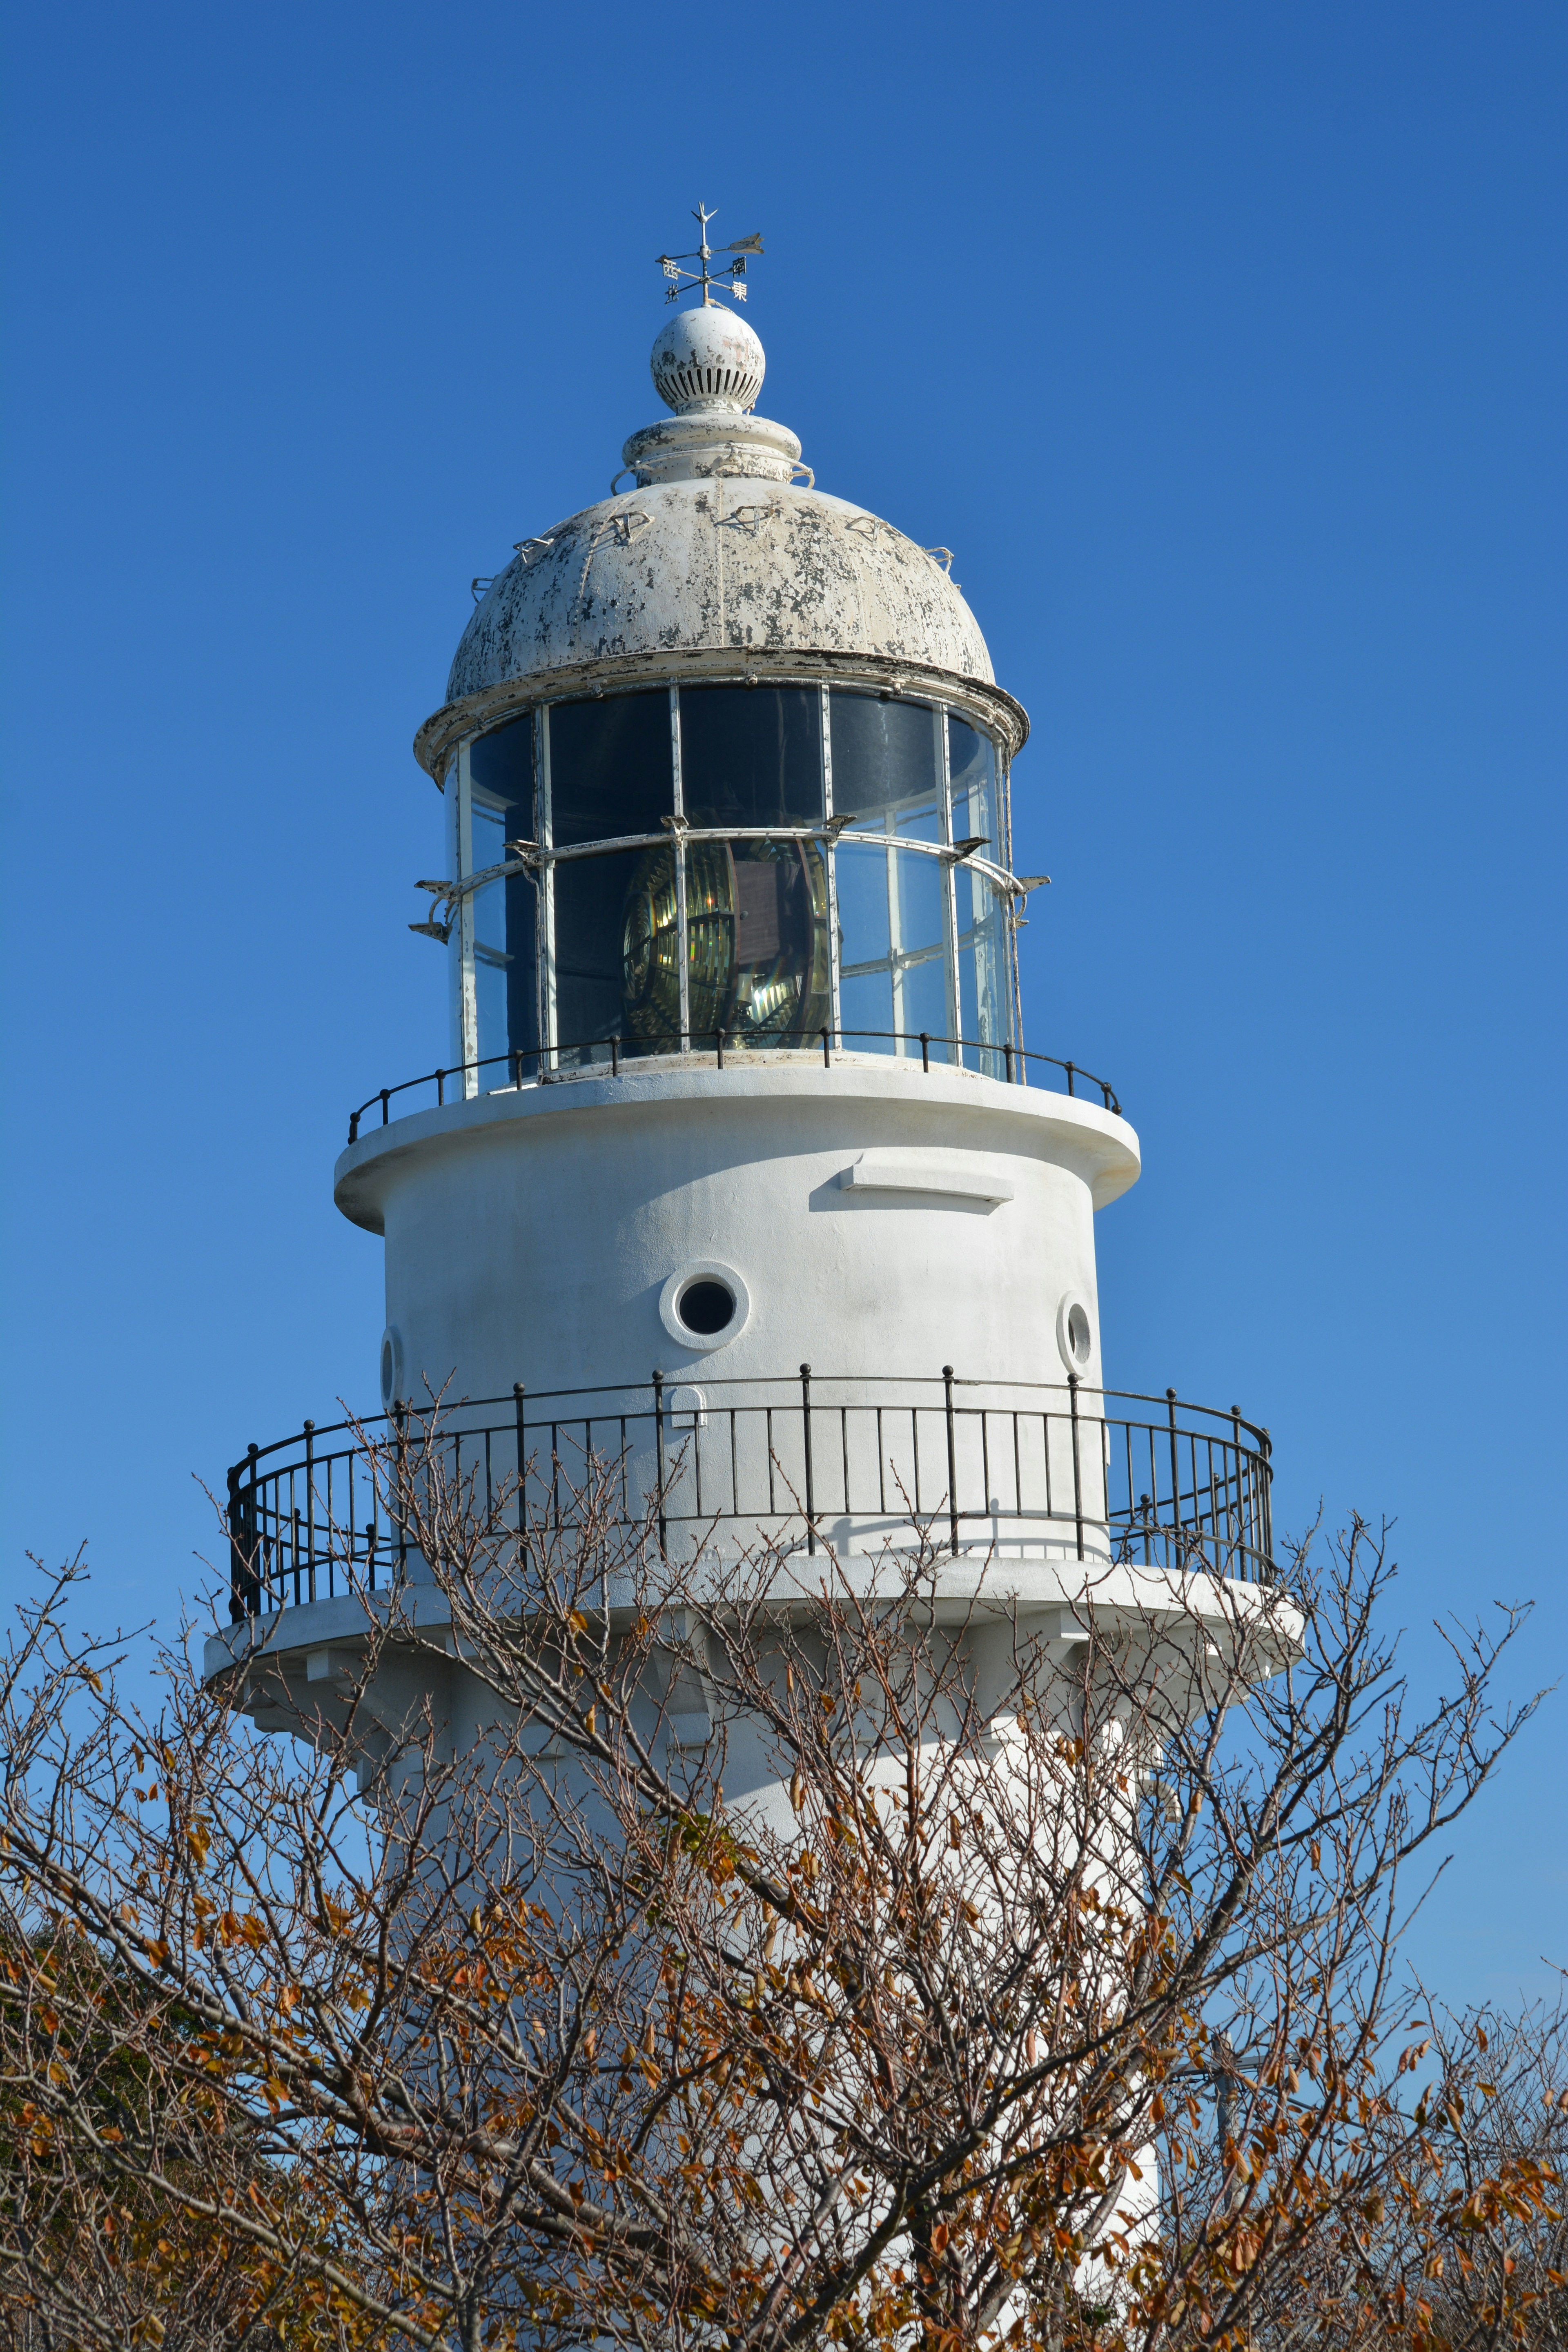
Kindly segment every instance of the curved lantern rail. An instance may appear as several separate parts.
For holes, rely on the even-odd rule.
[[[469,1074],[505,1068],[505,1085],[488,1091],[501,1091],[584,1076],[622,1076],[629,1064],[711,1049],[721,1069],[733,1044],[729,1033],[683,1030],[659,1045],[616,1036],[507,1052],[429,1072],[374,1093],[349,1115],[348,1143],[358,1142],[366,1115],[380,1108],[380,1126],[390,1124],[392,1100],[412,1090],[434,1087],[437,1107],[446,1103],[447,1085],[457,1083],[458,1099],[468,1093],[462,1083]],[[1111,1084],[1072,1062],[1016,1046],[921,1032],[823,1028],[811,1036],[767,1039],[760,1049],[748,1043],[742,1050],[742,1061],[750,1061],[755,1052],[821,1053],[824,1067],[831,1067],[832,1055],[855,1040],[919,1049],[923,1071],[960,1066],[950,1059],[950,1051],[977,1055],[980,1073],[1013,1084],[1027,1084],[1029,1065],[1063,1072],[1067,1096],[1099,1094],[1104,1108],[1121,1117],[1122,1108]],[[590,1054],[599,1057],[585,1064],[552,1066],[563,1055]],[[913,1061],[913,1051],[885,1058]]]
[[[494,1526],[570,1528],[590,1475],[622,1528],[647,1527],[664,1548],[689,1553],[743,1523],[743,1538],[813,1554],[831,1544],[905,1543],[915,1522],[952,1554],[1054,1557],[1272,1581],[1269,1433],[1240,1416],[1163,1397],[1084,1387],[960,1380],[949,1366],[935,1380],[826,1377],[802,1364],[797,1375],[741,1381],[671,1381],[657,1370],[647,1382],[434,1404],[301,1431],[248,1454],[227,1473],[232,1619],[396,1582],[407,1570],[412,1539],[399,1517],[399,1483],[436,1473]]]

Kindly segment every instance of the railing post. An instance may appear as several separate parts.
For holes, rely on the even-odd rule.
[[[1070,1409],[1077,1558],[1081,1562],[1084,1559],[1084,1524],[1081,1487],[1081,1470],[1079,1446],[1079,1375],[1076,1372],[1068,1372]]]
[[[396,1454],[396,1518],[398,1529],[398,1581],[405,1581],[406,1567],[406,1455],[407,1448],[406,1423],[407,1406],[404,1401],[396,1400],[394,1406]]]
[[[359,1126],[360,1114],[357,1110],[351,1115],[349,1128],[348,1142],[351,1145],[357,1141]]]
[[[380,1099],[382,1110],[382,1123],[384,1127],[389,1123],[389,1109],[390,1089],[382,1089],[380,1095]]]
[[[1013,1055],[1013,1047],[1010,1041],[1004,1041],[1004,1051],[1005,1072],[1005,1081],[1009,1086],[1014,1082]]]
[[[315,1425],[312,1420],[307,1419],[302,1425],[305,1448],[307,1536],[307,1588],[310,1600],[315,1601],[314,1488],[313,1443]]]
[[[250,1578],[242,1540],[242,1508],[239,1498],[239,1465],[231,1465],[227,1475],[227,1517],[230,1543],[230,1592],[229,1615],[231,1623],[239,1623],[249,1614],[257,1613],[249,1604]]]
[[[825,1068],[831,1067],[830,1032],[825,1027],[820,1033]]]
[[[260,1515],[258,1502],[258,1469],[259,1447],[254,1441],[247,1445],[247,1459],[249,1479],[249,1495],[247,1517],[249,1535],[252,1577],[256,1605],[252,1613],[259,1613],[260,1596],[264,1580],[265,1549],[260,1538]]]
[[[1260,1465],[1261,1484],[1261,1517],[1264,1557],[1268,1564],[1268,1580],[1272,1582],[1274,1574],[1272,1552],[1271,1502],[1271,1442],[1268,1430],[1265,1427],[1261,1429],[1262,1458]]]
[[[665,1450],[663,1415],[663,1373],[656,1367],[652,1375],[656,1425],[656,1456],[658,1509],[658,1528],[661,1556],[667,1556],[667,1534]]]
[[[800,1367],[802,1395],[808,1554],[816,1553],[814,1458],[810,1394],[811,1365],[804,1361]]]
[[[1176,1420],[1176,1391],[1169,1387],[1166,1391],[1169,1433],[1169,1449],[1173,1487],[1173,1513],[1177,1539],[1173,1564],[1180,1570],[1183,1557],[1180,1538],[1183,1526],[1180,1501],[1180,1479],[1178,1437]]]
[[[1235,1471],[1237,1548],[1240,1555],[1240,1573],[1244,1579],[1247,1574],[1247,1517],[1239,1407],[1233,1404],[1231,1411],[1235,1460]]]
[[[438,1107],[444,1107],[444,1086],[446,1073],[444,1069],[438,1067],[435,1074],[437,1089],[437,1099]]]
[[[919,1036],[921,1046],[922,1070],[928,1074],[930,1069],[929,1050],[930,1038],[929,1033],[921,1032]]]
[[[951,1550],[952,1557],[958,1556],[960,1546],[958,1497],[956,1484],[956,1456],[953,1393],[954,1367],[949,1364],[942,1367],[944,1388]]]
[[[609,1041],[611,1053],[612,1077],[618,1077],[619,1061],[619,1037],[613,1034]]]
[[[724,1066],[724,1053],[725,1033],[721,1029],[716,1034],[717,1068],[721,1071]]]
[[[513,1388],[515,1418],[520,1540],[525,1533],[524,1493],[526,1475],[525,1424],[525,1386],[518,1381]]]
[[[1074,1082],[1075,1064],[1069,1059],[1064,1065],[1068,1081],[1067,1090],[1070,1097],[1075,1093]]]

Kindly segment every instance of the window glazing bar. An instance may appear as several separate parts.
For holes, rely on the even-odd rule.
[[[832,1034],[836,1039],[842,1032],[841,987],[842,939],[839,928],[837,881],[837,830],[831,823],[834,815],[830,689],[825,682],[820,688],[820,742],[821,746],[823,807],[826,834],[825,856],[828,931],[830,990],[830,1023]]]
[[[946,990],[946,1025],[949,1037],[956,1038],[962,1035],[958,965],[955,859],[948,858],[942,878],[942,890]],[[938,709],[941,771],[940,785],[941,809],[940,831],[943,844],[952,845],[953,838],[952,820],[951,765],[947,708],[943,706]],[[963,1047],[947,1049],[962,1066]]]
[[[1029,1084],[1027,1063],[1025,1055],[1018,934],[1023,917],[1023,897],[1015,889],[1010,892],[1005,911],[1008,948],[1009,1001],[1007,1010],[1012,1039],[1017,1049],[1017,1082]],[[996,755],[998,770],[997,787],[1003,839],[1001,846],[1011,877],[1014,854],[1009,760],[999,745]]]
[[[543,856],[538,880],[538,944],[540,984],[540,1041],[542,1060],[553,1070],[558,1045],[557,1011],[555,905],[552,857],[550,853],[552,835],[549,706],[542,706],[536,715],[535,755],[536,801],[535,839]]]
[[[903,983],[905,961],[902,952],[901,926],[896,844],[897,814],[889,809],[884,819],[884,831],[880,838],[885,857],[891,990],[893,1010],[892,1025],[894,1033],[904,1033],[906,1026]],[[894,1049],[900,1056],[904,1049],[901,1043]]]
[[[464,888],[457,912],[458,992],[458,1025],[465,1098],[478,1096],[479,1072],[471,1066],[479,1057],[477,987],[473,894],[471,888]],[[459,753],[457,806],[457,865],[459,880],[466,880],[473,871],[472,791],[470,774],[470,745],[465,742]]]
[[[672,683],[669,688],[672,773],[672,807],[676,821],[674,844],[678,970],[680,1038],[679,1049],[684,1055],[690,1052],[690,1003],[687,885],[687,866],[683,836],[685,833],[679,698],[679,688]]]

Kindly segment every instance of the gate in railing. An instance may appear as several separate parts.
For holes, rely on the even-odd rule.
[[[651,1542],[686,1558],[705,1544],[767,1543],[787,1551],[907,1547],[917,1524],[952,1555],[1064,1558],[1271,1580],[1269,1433],[1239,1414],[1131,1392],[959,1380],[950,1367],[937,1380],[827,1378],[804,1365],[794,1379],[675,1382],[658,1372],[645,1384],[399,1408],[394,1415],[302,1431],[248,1454],[227,1474],[233,1619],[393,1581],[410,1568],[409,1499],[433,1478],[493,1520],[571,1531],[592,1511],[621,1529],[646,1524]]]

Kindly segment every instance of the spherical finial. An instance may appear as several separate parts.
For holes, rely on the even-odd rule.
[[[759,339],[746,322],[721,305],[711,304],[686,310],[670,319],[654,343],[650,362],[654,383],[663,402],[679,414],[705,408],[747,412],[755,404],[763,379],[766,360]]]

